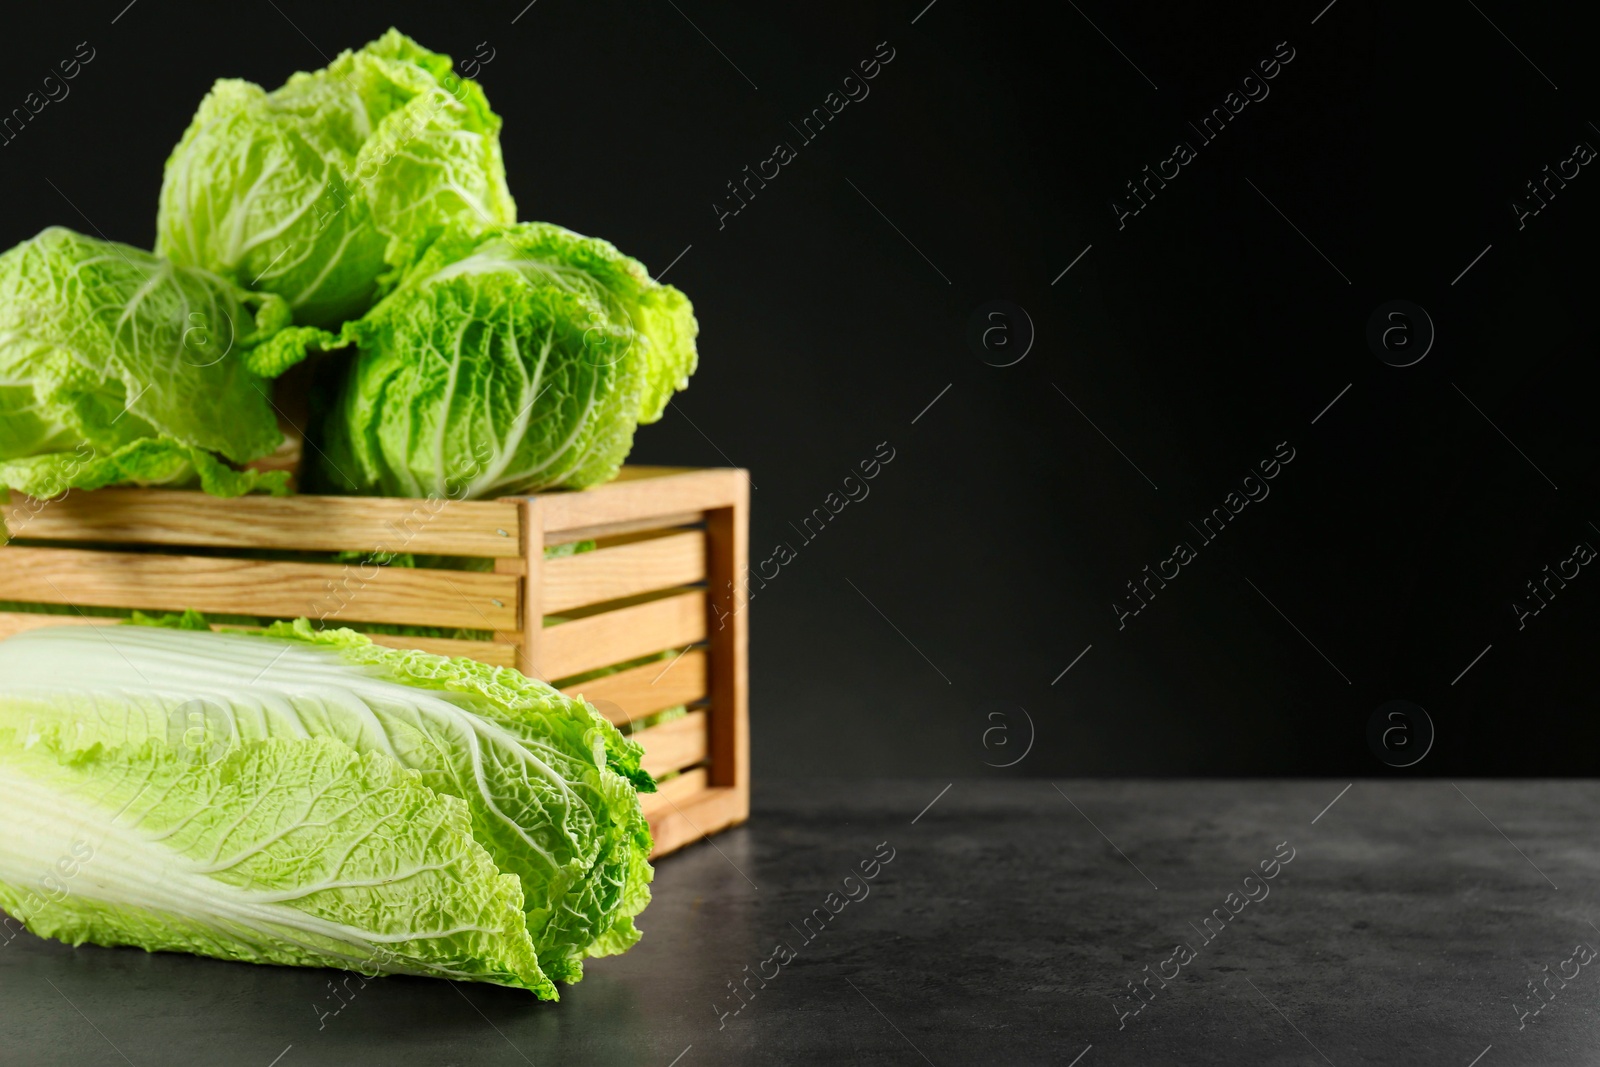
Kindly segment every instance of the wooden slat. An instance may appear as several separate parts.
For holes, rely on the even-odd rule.
[[[703,590],[689,591],[560,623],[542,629],[536,666],[541,677],[559,680],[667,649],[698,643],[706,637],[706,598]]]
[[[710,655],[709,698],[712,711],[711,740],[711,785],[733,788],[746,806],[736,814],[740,820],[748,815],[750,768],[747,649],[748,631],[747,561],[748,557],[748,484],[739,484],[739,496],[732,506],[708,512],[706,530],[710,547],[709,591],[710,595]]]
[[[670,811],[674,805],[681,806],[707,788],[706,772],[704,768],[696,768],[684,772],[664,782],[658,783],[657,793],[639,795],[641,808],[647,819],[662,811]]]
[[[0,589],[9,600],[179,611],[189,608],[202,612],[438,626],[512,631],[520,628],[518,577],[429,569],[375,568],[369,581],[358,566],[12,546],[0,547]]]
[[[619,472],[611,484],[643,480],[656,479],[700,471],[707,468],[667,466],[662,465],[628,464],[620,468]]]
[[[614,722],[620,725],[668,708],[702,700],[706,694],[706,656],[703,649],[691,649],[674,660],[651,662],[623,671],[564,688],[562,692],[570,696],[581,697],[593,703]]]
[[[703,520],[703,513],[699,511],[689,511],[676,514],[654,516],[622,522],[583,527],[576,527],[553,533],[547,533],[545,539],[547,545],[568,543],[587,540],[597,540],[639,532],[660,530],[697,525]]]
[[[542,568],[543,612],[558,613],[579,607],[704,581],[706,573],[706,539],[703,531],[691,530],[544,561]]]
[[[516,667],[516,645],[489,641],[435,638],[369,633],[367,637],[375,644],[396,649],[412,649],[448,657],[463,657],[499,667]],[[224,624],[213,627],[218,631],[227,632],[258,633],[265,628]]]
[[[672,852],[704,837],[745,821],[748,816],[748,801],[736,788],[712,787],[686,801],[675,801],[677,807],[669,806],[648,816],[655,845],[651,857],[657,857]]]
[[[327,551],[344,550],[410,552],[485,557],[516,557],[520,554],[517,506],[506,502],[316,496],[215,498],[199,492],[135,488],[74,492],[50,501],[17,500],[0,510],[12,535],[45,540]]]
[[[368,634],[375,644],[398,648],[413,648],[440,655],[474,659],[492,666],[514,667],[516,648],[511,645],[481,641],[413,637],[379,634]],[[121,620],[110,618],[30,613],[0,612],[0,639],[25,631],[53,625],[119,625]],[[222,626],[217,628],[223,631],[260,632],[259,627]]]
[[[707,716],[704,711],[692,711],[684,716],[640,731],[630,736],[644,747],[643,768],[652,775],[662,775],[704,762],[708,749]]]
[[[380,634],[368,634],[372,641],[376,644],[394,648],[415,649],[444,656],[469,658],[492,666],[516,668],[517,664],[517,645],[490,641],[414,637]]]
[[[119,623],[119,619],[80,616],[76,614],[62,615],[36,613],[0,612],[0,639],[25,631],[55,625],[76,625],[95,624],[114,625]]]
[[[730,505],[748,482],[747,472],[735,468],[692,470],[665,468],[626,468],[616,481],[587,490],[541,494],[544,510],[544,529],[547,537],[578,528],[634,521]]]

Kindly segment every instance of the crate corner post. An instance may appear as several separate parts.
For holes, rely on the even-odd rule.
[[[708,695],[710,707],[710,786],[728,790],[718,822],[731,826],[748,820],[750,808],[750,760],[748,678],[748,596],[749,473],[739,468],[726,471],[728,485],[721,501],[706,512],[709,602],[708,637],[710,666]]]
[[[538,496],[504,497],[499,501],[516,506],[517,529],[505,533],[517,539],[519,553],[515,556],[495,560],[495,571],[519,576],[517,608],[518,632],[496,632],[493,639],[513,646],[516,669],[529,677],[547,681],[540,669],[540,639],[543,623],[542,569],[544,550],[543,510]]]

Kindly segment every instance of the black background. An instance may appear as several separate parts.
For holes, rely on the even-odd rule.
[[[751,603],[755,775],[1590,773],[1598,739],[1594,631],[1600,580],[1588,567],[1520,631],[1511,601],[1582,541],[1600,545],[1595,489],[1592,250],[1600,182],[1590,165],[1519,231],[1510,201],[1581,140],[1600,147],[1589,38],[1568,12],[1505,5],[1286,4],[1015,6],[952,0],[766,7],[693,0],[346,5],[259,0],[224,5],[115,0],[9,15],[0,112],[16,107],[85,39],[96,58],[0,152],[4,245],[56,223],[149,247],[163,162],[213,78],[236,75],[272,86],[394,26],[461,60],[493,49],[479,76],[497,112],[519,214],[609,238],[692,296],[701,324],[701,370],[661,423],[638,434],[635,461],[750,468],[756,560],[786,540],[798,554]],[[1372,709],[1396,697],[1426,707],[1439,733],[1427,759],[1389,772],[1364,741]],[[1428,357],[1405,369],[1381,363],[1364,339],[1369,314],[1394,298],[1421,304],[1438,330]],[[997,298],[1026,308],[1037,342],[1015,366],[991,367],[967,341],[975,310]],[[1189,530],[1284,440],[1296,458],[1212,545]],[[1188,130],[1285,40],[1295,56],[1211,145]],[[1182,138],[1199,156],[1120,230],[1109,201]],[[790,130],[883,42],[895,57],[810,145]],[[792,529],[883,442],[896,458],[809,544]],[[1199,557],[1121,631],[1111,605],[1183,539]],[[782,140],[799,156],[720,229],[715,203]]]

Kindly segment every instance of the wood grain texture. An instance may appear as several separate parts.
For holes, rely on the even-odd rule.
[[[0,508],[11,536],[44,540],[237,548],[267,548],[315,551],[377,550],[487,557],[518,557],[516,505],[507,502],[317,496],[215,498],[196,491],[110,488],[87,493],[75,491],[45,502],[20,498]]]
[[[708,751],[708,717],[704,711],[693,711],[684,716],[644,729],[630,736],[644,747],[643,768],[653,776],[659,776],[704,762]]]
[[[634,481],[656,479],[689,473],[694,473],[704,470],[721,468],[703,468],[660,465],[630,464],[621,467],[618,474],[610,484],[624,483]]]
[[[703,590],[693,590],[545,627],[542,631],[536,667],[540,670],[539,676],[559,680],[658,652],[700,642],[706,637],[706,596]]]
[[[540,495],[544,503],[544,529],[547,536],[578,528],[640,520],[731,505],[748,482],[746,472],[735,469],[710,469],[694,470],[623,467],[623,476],[608,484],[576,492],[556,492]]]
[[[673,800],[647,816],[655,843],[652,853],[653,858],[672,852],[711,834],[743,822],[748,818],[748,799],[736,789],[712,787],[685,800]]]
[[[0,639],[26,631],[54,625],[90,625],[94,624],[115,625],[120,620],[114,619],[81,616],[76,614],[64,615],[33,613],[0,612]]]
[[[706,576],[706,537],[703,531],[691,530],[544,561],[542,569],[542,602],[545,613],[558,613],[580,607],[704,581]]]
[[[574,527],[558,532],[546,532],[545,541],[547,545],[568,543],[586,540],[599,540],[644,531],[651,531],[698,525],[703,521],[703,513],[699,511],[690,511],[669,515],[660,515],[622,522],[583,527]]]
[[[372,622],[513,631],[520,627],[518,577],[473,572],[300,563],[8,545],[0,548],[0,588],[9,600],[178,611],[191,608],[204,613],[317,618],[339,622]]]
[[[515,646],[515,665],[524,675],[548,681],[535,667],[544,617],[543,596],[544,546],[541,515],[542,503],[538,497],[514,501],[518,516],[518,533],[521,555],[516,560],[498,559],[495,564],[497,573],[513,573],[519,576],[520,604],[519,633],[496,632],[496,640]]]
[[[706,696],[706,652],[695,647],[673,660],[647,663],[627,670],[564,688],[562,692],[570,696],[581,697],[596,705],[611,721],[620,725],[671,707],[698,702]]]
[[[442,656],[472,659],[491,666],[516,668],[516,647],[512,645],[488,641],[436,638],[370,633],[365,635],[376,645],[399,649],[413,649]],[[225,632],[261,632],[261,627],[221,625],[212,628]]]
[[[709,549],[710,664],[709,699],[711,710],[710,751],[711,785],[731,788],[742,807],[735,816],[741,820],[748,815],[750,768],[748,712],[748,603],[746,574],[748,561],[748,483],[742,479],[733,505],[708,512],[706,530]]]
[[[405,649],[415,649],[443,656],[468,658],[496,667],[517,668],[517,645],[490,641],[435,638],[379,634],[368,634],[373,643],[387,647]]]
[[[493,666],[515,667],[515,650],[513,646],[483,641],[427,638],[379,634],[368,634],[373,643],[393,648],[414,649],[445,656],[470,658]],[[121,625],[118,619],[74,615],[0,612],[0,639],[25,631],[54,625]],[[261,627],[219,626],[218,631],[259,632]]]
[[[663,782],[658,783],[657,792],[650,794],[641,794],[639,798],[642,810],[648,819],[663,809],[670,811],[672,803],[681,805],[706,789],[707,783],[705,768],[696,768],[684,772]]]

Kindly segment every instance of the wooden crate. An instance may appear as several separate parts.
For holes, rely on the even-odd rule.
[[[486,501],[304,496],[219,499],[188,491],[108,489],[40,501],[15,497],[0,513],[13,540],[0,549],[0,601],[75,606],[70,616],[0,611],[0,637],[43,625],[106,623],[80,612],[89,606],[279,618],[307,617],[360,630],[374,623],[464,629],[492,634],[485,640],[438,639],[372,634],[373,641],[513,667],[591,701],[621,726],[683,704],[690,713],[637,731],[649,772],[665,779],[658,793],[642,797],[660,855],[748,818],[747,618],[743,612],[748,532],[748,478],[743,470],[626,467],[616,481],[596,488]],[[262,559],[264,552],[400,552],[493,560],[493,571]],[[661,652],[672,655],[576,684],[574,678]],[[596,550],[546,559],[546,547],[593,540]]]

